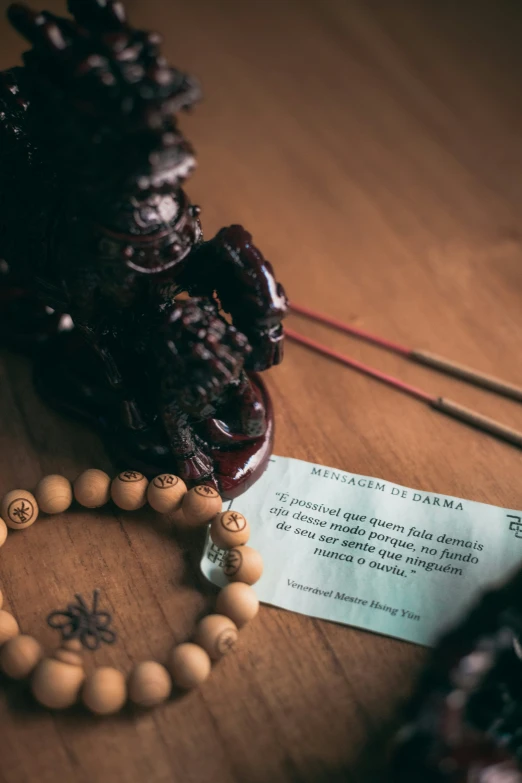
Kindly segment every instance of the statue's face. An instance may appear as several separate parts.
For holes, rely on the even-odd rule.
[[[75,185],[78,189],[96,194],[110,193],[118,194],[172,190],[184,182],[192,173],[197,165],[193,148],[173,124],[160,132],[145,131],[133,132],[124,132],[119,128],[93,128],[77,122],[75,117],[67,125],[63,123],[61,130],[51,135],[50,150],[64,176]]]
[[[131,190],[152,191],[171,190],[185,181],[193,172],[196,166],[195,154],[191,144],[186,140],[176,126],[174,116],[163,121],[159,129],[134,129],[130,128],[106,130],[101,134],[98,152],[105,169],[113,170],[116,178],[119,182],[123,179]]]
[[[124,195],[136,187],[146,190],[177,186],[189,176],[195,164],[194,153],[177,129],[175,115],[194,104],[200,97],[199,84],[194,78],[168,65],[160,50],[161,36],[134,28],[128,24],[122,3],[103,0],[69,0],[68,7],[74,19],[66,19],[44,12],[37,14],[20,4],[13,4],[8,13],[11,23],[30,43],[32,48],[23,55],[29,102],[28,116],[31,133],[42,153],[43,161],[49,160],[63,181],[69,180],[73,188],[84,194],[109,193]]]
[[[126,114],[101,110],[99,106],[83,102],[70,103],[66,94],[56,91],[40,91],[31,96],[31,107],[28,116],[31,134],[44,159],[48,159],[68,185],[84,193],[91,193],[95,196],[111,193],[116,197],[139,190],[146,191],[178,186],[191,175],[196,165],[195,151],[178,129],[175,114],[161,112],[162,103],[136,104],[135,111]]]

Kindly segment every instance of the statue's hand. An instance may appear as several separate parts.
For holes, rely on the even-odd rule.
[[[242,226],[233,225],[220,230],[214,239],[207,243],[216,249],[224,264],[223,284],[217,287],[219,297],[224,309],[232,314],[234,323],[248,338],[252,351],[245,363],[245,369],[262,371],[282,361],[284,335],[281,323],[288,311],[288,301],[283,287],[276,279],[270,262],[266,260],[260,250],[253,244],[251,235]]]
[[[237,381],[243,369],[245,358],[251,351],[247,338],[218,314],[217,305],[204,299],[194,298],[177,302],[169,312],[160,333],[161,394],[165,402],[175,398],[184,411],[190,415],[206,418],[212,414],[231,383]]]

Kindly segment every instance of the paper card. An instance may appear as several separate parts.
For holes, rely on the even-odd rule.
[[[262,553],[266,570],[255,588],[261,601],[279,607],[429,646],[448,625],[456,622],[478,593],[494,582],[503,582],[515,567],[522,564],[522,512],[444,495],[408,488],[380,479],[357,475],[294,459],[273,457],[263,477],[247,492],[230,505],[250,520],[252,531],[250,544]],[[200,566],[205,577],[220,586],[226,583],[222,565],[224,553],[208,539]]]

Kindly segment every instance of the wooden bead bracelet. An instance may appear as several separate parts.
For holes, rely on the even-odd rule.
[[[216,602],[216,614],[210,614],[198,622],[193,641],[175,645],[165,666],[153,660],[136,663],[127,679],[117,668],[102,665],[86,676],[81,658],[82,642],[80,638],[66,638],[51,657],[45,657],[41,644],[33,637],[22,634],[13,615],[2,609],[3,597],[0,590],[0,670],[12,679],[20,680],[30,676],[32,692],[38,702],[49,709],[64,709],[73,705],[80,695],[85,706],[97,715],[108,715],[120,711],[127,699],[142,707],[156,706],[168,698],[174,685],[184,690],[195,688],[208,678],[212,665],[236,646],[239,629],[257,615],[259,602],[251,586],[260,578],[263,568],[261,554],[246,545],[251,529],[243,515],[232,510],[221,512],[222,500],[215,488],[201,484],[189,490],[181,479],[171,474],[160,474],[150,482],[138,471],[124,471],[113,480],[102,470],[88,469],[71,484],[64,476],[51,475],[41,479],[33,493],[23,490],[13,490],[5,495],[0,504],[0,547],[6,542],[9,528],[16,530],[28,528],[37,520],[39,513],[56,514],[66,511],[75,499],[81,506],[98,509],[111,499],[121,509],[136,510],[148,503],[155,510],[182,527],[198,527],[210,523],[211,537],[216,546],[228,550],[224,560],[224,571],[230,583],[219,592]],[[80,610],[85,605],[80,595]]]

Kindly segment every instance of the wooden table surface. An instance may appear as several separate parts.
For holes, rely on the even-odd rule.
[[[187,189],[201,205],[207,235],[232,222],[244,223],[275,267],[292,298],[393,338],[431,349],[522,384],[522,190],[521,13],[510,0],[438,3],[425,0],[269,0],[265,2],[144,0],[128,4],[134,22],[162,31],[168,58],[201,77],[207,98],[182,124],[199,152],[199,170]],[[386,744],[426,653],[418,646],[264,607],[258,619],[242,635],[241,651],[223,661],[202,690],[150,712],[96,721],[79,709],[63,716],[38,709],[20,686],[0,681],[0,782],[5,783],[92,783],[240,783],[385,780]],[[289,343],[284,364],[267,374],[277,417],[276,452],[424,489],[512,507],[522,507],[521,452],[429,409],[419,403]],[[69,602],[75,590],[86,594],[100,586],[120,634],[119,645],[96,653],[92,659],[128,668],[134,659],[165,656],[172,643],[186,638],[209,601],[195,568],[200,541],[172,537],[144,513],[121,515],[112,510],[87,514],[76,510],[10,537],[0,554],[0,585],[22,628],[52,646],[57,640],[45,625],[46,613]],[[31,488],[44,473],[59,472],[72,478],[88,465],[112,470],[97,436],[47,410],[32,391],[29,366],[22,358],[5,354],[0,359],[0,493],[19,486]],[[438,391],[522,429],[522,407],[293,317],[291,325],[420,386]],[[0,22],[0,68],[16,62],[24,44]],[[53,0],[46,7],[57,12],[63,5]]]

